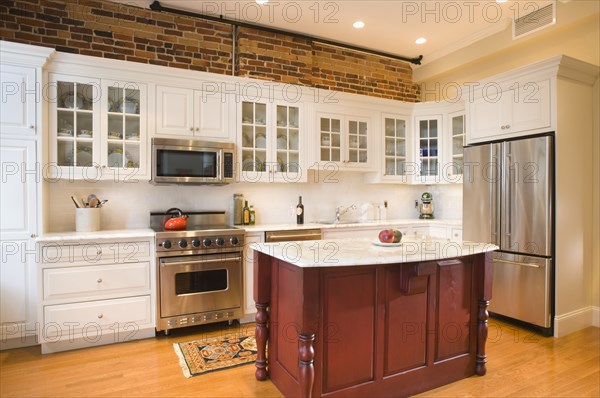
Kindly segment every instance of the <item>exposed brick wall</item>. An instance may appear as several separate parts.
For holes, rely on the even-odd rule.
[[[107,1],[83,0],[3,0],[0,4],[0,39],[55,48],[58,51],[230,75],[233,50],[232,29],[230,25],[196,18],[169,14]],[[305,39],[248,28],[239,28],[237,32],[235,70],[236,75],[412,102],[417,102],[420,97],[420,87],[412,83],[412,71],[408,63],[387,58],[325,45]]]
[[[238,28],[237,44],[238,58],[236,75],[303,85],[312,87],[312,43],[304,39],[247,28]]]
[[[313,43],[313,83],[315,87],[347,92],[363,94],[412,102],[418,102],[420,97],[420,86],[412,83],[412,70],[408,63],[384,57],[376,56],[317,43]]]
[[[56,48],[58,51],[203,71],[222,74],[231,74],[231,58],[233,41],[231,35],[232,29],[230,25],[210,22],[200,19],[167,14],[107,1],[79,0],[64,1],[26,0],[3,0],[0,4],[0,37],[5,40]]]

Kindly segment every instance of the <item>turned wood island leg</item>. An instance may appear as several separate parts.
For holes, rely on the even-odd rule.
[[[255,376],[257,380],[262,381],[266,380],[268,376],[267,368],[266,347],[269,332],[268,329],[268,317],[267,304],[262,304],[256,303],[257,312],[255,316],[256,325],[255,334],[257,349],[257,357],[255,363],[256,369]]]
[[[312,396],[312,392],[314,381],[314,344],[315,334],[299,334],[298,338],[299,370],[299,380],[301,388],[301,398],[309,398]]]
[[[485,346],[486,344],[488,333],[488,323],[489,315],[487,309],[490,301],[484,300],[479,301],[478,322],[478,340],[476,358],[476,374],[482,376],[486,374],[486,363],[487,363]]]
[[[271,289],[271,257],[258,251],[254,251],[254,263],[253,267],[254,285],[254,290],[253,294],[256,305],[257,312],[255,316],[256,325],[255,334],[257,349],[257,358],[255,362],[256,369],[255,376],[258,381],[265,381],[268,377],[266,347],[269,334],[269,315],[268,310],[270,301]]]

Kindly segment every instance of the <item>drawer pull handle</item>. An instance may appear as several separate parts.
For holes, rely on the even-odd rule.
[[[102,283],[103,282],[102,278],[98,278],[97,281],[97,283]]]
[[[98,319],[102,319],[103,318],[103,314],[99,314],[98,317]]]

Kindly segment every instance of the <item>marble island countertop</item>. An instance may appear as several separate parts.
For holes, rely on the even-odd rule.
[[[492,244],[431,238],[427,239],[403,239],[400,246],[387,246],[383,247],[375,244],[378,240],[359,238],[361,239],[339,239],[312,241],[276,243],[252,243],[250,248],[300,267],[331,267],[416,262],[440,260],[494,251],[500,248]]]

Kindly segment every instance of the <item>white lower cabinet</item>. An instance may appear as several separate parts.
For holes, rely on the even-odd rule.
[[[255,302],[253,296],[253,282],[254,251],[249,246],[253,243],[262,243],[264,240],[264,232],[252,234],[246,234],[245,238],[244,259],[243,264],[244,276],[243,274],[244,282],[244,317],[243,322],[253,322],[256,311]]]
[[[152,241],[148,239],[109,240],[97,239],[93,241],[63,242],[41,242],[38,274],[40,303],[39,313],[39,338],[43,353],[48,353],[152,337],[155,333],[155,274],[152,255]]]

